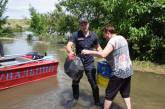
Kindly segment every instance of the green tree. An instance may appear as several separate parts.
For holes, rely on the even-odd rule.
[[[101,40],[101,44],[105,46],[105,41],[100,36],[102,35],[101,32],[102,27],[107,24],[110,23],[115,26],[119,34],[125,36],[129,43],[130,47],[131,55],[132,59],[144,60],[148,60],[157,62],[161,63],[165,63],[165,25],[165,0],[140,0],[142,1],[136,0],[86,0],[61,0],[59,4],[55,6],[55,10],[51,13],[48,13],[44,15],[38,13],[33,9],[31,12],[32,17],[31,22],[31,26],[34,30],[40,34],[44,32],[49,33],[57,32],[58,34],[63,36],[67,32],[72,32],[77,30],[78,24],[78,19],[81,17],[87,17],[90,22],[90,29],[96,32]],[[65,9],[65,11],[62,10]]]
[[[165,63],[165,44],[164,40],[165,32],[165,1],[163,0],[140,0],[142,1],[136,0],[100,0],[102,1],[90,0],[87,1],[83,0],[62,0],[61,5],[66,7],[67,11],[73,15],[79,17],[83,16],[87,16],[91,23],[91,25],[92,29],[96,31],[99,35],[101,35],[100,30],[102,26],[108,23],[110,23],[114,25],[119,33],[123,35],[128,39],[130,47],[131,55],[132,59],[144,60],[148,60],[158,62]],[[106,42],[102,41],[102,45]]]
[[[34,32],[39,33],[37,34],[41,34],[43,31],[45,27],[44,25],[45,21],[44,16],[45,15],[37,13],[35,9],[32,7],[29,9],[31,16],[31,21],[30,19],[31,23],[30,21],[30,26]]]
[[[61,7],[60,5],[56,5],[56,6],[53,12],[51,13],[43,14],[37,13],[35,9],[34,8],[30,8],[31,18],[30,22],[31,26],[30,26],[33,31],[39,34],[51,34],[56,32],[57,33],[60,35],[64,35],[67,32],[72,32],[76,30],[78,25],[78,23],[76,17],[75,17],[71,15],[67,15],[63,12]]]
[[[103,19],[106,13],[104,8],[104,3],[108,2],[108,0],[100,0],[102,1],[96,0],[86,0],[88,1],[82,0],[62,0],[60,3],[60,5],[65,7],[67,11],[68,12],[72,15],[76,16],[78,19],[82,17],[87,17],[90,22],[91,28],[98,28],[96,27],[101,26],[102,22],[101,18],[102,19]]]
[[[3,15],[5,11],[7,3],[8,3],[8,0],[1,0],[0,3],[0,33],[1,35],[4,31],[2,28],[2,27],[6,22],[7,17],[4,17]]]

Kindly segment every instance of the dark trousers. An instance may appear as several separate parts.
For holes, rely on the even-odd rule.
[[[121,96],[124,98],[128,98],[130,95],[131,81],[131,76],[127,78],[124,79],[116,77],[117,76],[112,76],[110,79],[110,80],[106,89],[106,94],[105,98],[108,100],[112,101],[114,99],[118,92],[120,92]]]
[[[99,103],[100,102],[99,97],[99,90],[98,86],[96,82],[96,68],[94,67],[88,67],[90,68],[85,68],[85,73],[87,77],[89,82],[92,89],[93,96],[95,104]],[[72,83],[73,95],[74,99],[78,99],[79,97],[79,83],[81,79],[83,76],[83,74],[77,81],[73,80]]]

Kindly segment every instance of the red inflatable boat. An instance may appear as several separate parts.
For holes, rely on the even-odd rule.
[[[12,87],[27,83],[40,80],[46,78],[54,76],[58,75],[57,74],[58,62],[56,61],[52,58],[49,57],[51,56],[42,56],[30,54],[28,54],[26,55],[13,57],[9,57],[1,58],[0,61],[0,90],[6,89]]]

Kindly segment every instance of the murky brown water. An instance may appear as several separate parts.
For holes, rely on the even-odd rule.
[[[19,38],[13,41],[4,41],[5,53],[5,54],[9,55],[14,54],[22,54],[26,53],[30,51],[37,51],[42,53],[46,51],[47,51],[49,55],[54,55],[55,59],[57,59],[60,63],[59,67],[58,68],[58,75],[57,77],[53,77],[39,81],[15,87],[0,91],[0,109],[66,109],[66,105],[65,105],[68,100],[72,98],[71,81],[71,79],[64,74],[63,69],[63,65],[66,55],[63,46],[65,45],[47,44],[42,43],[36,41],[28,42],[23,38]],[[132,94],[131,92],[132,100],[132,105],[133,109],[165,109],[165,76],[156,74],[150,73],[135,72],[135,73],[132,79]],[[94,109],[92,99],[91,89],[87,81],[87,79],[85,75],[84,76],[80,83],[80,98],[77,105],[72,109]],[[120,95],[118,95],[114,101],[113,107],[110,109],[124,109],[124,106],[125,107]],[[104,95],[104,88],[100,87],[100,96],[103,101]]]

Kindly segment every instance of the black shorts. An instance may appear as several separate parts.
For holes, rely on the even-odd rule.
[[[130,95],[130,90],[131,80],[131,76],[127,78],[124,79],[116,77],[117,76],[112,76],[110,79],[110,80],[106,89],[106,94],[105,99],[112,101],[115,97],[117,94],[119,90],[121,95],[123,98],[128,98]]]

